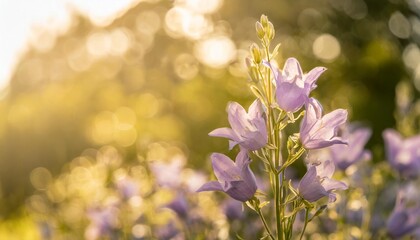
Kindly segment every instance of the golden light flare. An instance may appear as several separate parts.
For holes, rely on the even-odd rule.
[[[317,37],[314,42],[312,47],[313,53],[315,56],[321,60],[328,62],[332,61],[338,57],[340,55],[341,51],[341,47],[339,41],[333,36],[329,34],[322,34]]]
[[[236,48],[235,44],[229,37],[225,36],[215,36],[210,38],[203,40],[197,43],[194,48],[194,54],[199,61],[204,64],[214,68],[223,68],[233,61],[236,57]]]

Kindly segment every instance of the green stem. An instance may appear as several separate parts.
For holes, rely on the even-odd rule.
[[[263,223],[264,227],[267,232],[269,236],[272,240],[275,240],[274,236],[273,236],[263,215],[260,208],[258,206],[256,209],[258,214],[260,218]]]
[[[309,211],[307,207],[305,210],[305,221],[304,226],[301,233],[300,238],[300,240],[302,240],[303,237],[308,223]]]
[[[277,235],[277,239],[282,240],[283,238],[283,232],[281,220],[282,218],[282,210],[283,206],[281,206],[281,189],[279,176],[276,172],[275,175],[275,205],[276,219]]]

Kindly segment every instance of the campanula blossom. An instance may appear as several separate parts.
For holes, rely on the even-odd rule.
[[[388,234],[394,239],[396,238],[400,238],[406,235],[413,234],[415,232],[420,230],[420,207],[418,203],[413,205],[414,204],[410,204],[402,189],[399,193],[397,197],[396,204],[388,220],[386,225]]]
[[[332,179],[331,178],[335,170],[334,162],[328,160],[320,163],[310,163],[308,167],[307,173],[303,176],[298,186],[298,192],[301,197],[306,200],[310,202],[314,202],[325,196],[328,196],[330,202],[335,202],[337,196],[332,191],[341,189],[342,190],[347,189],[347,185],[343,182]]]
[[[266,127],[266,123],[264,117],[264,113],[260,101],[256,100],[249,108],[248,114],[242,106],[235,102],[230,102],[227,109],[228,115],[228,120],[232,128],[218,128],[208,134],[211,136],[218,137],[222,137],[230,139],[229,144],[229,149],[232,149],[235,145],[239,144],[242,148],[253,151],[253,150],[257,150],[263,147],[267,144],[268,138]]]
[[[276,82],[276,101],[280,108],[288,112],[296,112],[308,101],[310,92],[318,86],[315,83],[319,76],[327,69],[323,67],[317,67],[313,69],[308,73],[304,74],[299,63],[297,59],[293,58],[290,58],[286,60],[283,70],[279,70],[274,67],[269,63],[265,62],[266,65],[270,67],[274,75],[274,78]]]
[[[346,122],[347,118],[347,111],[343,109],[337,109],[323,116],[322,115],[322,107],[320,103],[316,100],[314,98],[310,98],[306,106],[306,112],[300,126],[300,139],[303,145],[307,149],[315,149],[322,148],[330,146],[334,144],[347,144],[341,137],[337,137],[338,127]]]
[[[237,156],[234,163],[230,158],[223,154],[217,153],[212,153],[211,158],[214,172],[218,180],[205,183],[202,187],[197,190],[198,192],[207,191],[221,191],[227,193],[231,197],[239,201],[243,202],[247,201],[253,197],[257,189],[256,179],[249,167],[251,161],[247,154],[246,150],[241,150]]]
[[[420,173],[420,135],[415,136],[405,139],[396,131],[392,129],[387,129],[383,132],[383,136],[385,143],[386,151],[388,160],[391,166],[399,172],[403,177],[410,178],[417,177]]]
[[[331,158],[335,163],[340,170],[344,170],[353,164],[359,161],[363,160],[367,160],[371,159],[371,153],[369,150],[365,150],[364,148],[372,133],[370,129],[362,127],[357,127],[354,125],[349,125],[344,128],[342,132],[341,137],[348,142],[348,145],[338,144],[333,145],[329,147]]]

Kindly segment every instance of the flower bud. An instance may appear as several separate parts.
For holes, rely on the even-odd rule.
[[[261,14],[260,21],[261,23],[264,28],[265,28],[267,27],[269,22],[267,16],[263,14],[262,16]]]
[[[272,40],[274,38],[275,34],[275,30],[273,24],[270,22],[268,22],[268,26],[266,30],[266,35],[268,39],[268,40]]]
[[[264,28],[260,22],[256,22],[256,29],[257,35],[259,39],[263,39],[265,35],[265,31]]]
[[[250,48],[252,56],[256,64],[257,62],[257,64],[261,63],[262,59],[261,52],[258,46],[254,43],[253,43]]]

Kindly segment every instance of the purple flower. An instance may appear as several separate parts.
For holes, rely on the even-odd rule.
[[[337,196],[332,191],[340,189],[344,190],[347,189],[347,185],[343,182],[331,179],[335,169],[333,162],[329,160],[321,163],[311,163],[306,174],[302,178],[298,186],[298,191],[300,196],[304,199],[310,202],[314,202],[325,196],[329,196],[329,202],[335,202]]]
[[[301,67],[297,59],[293,58],[288,58],[286,62],[282,71],[271,66],[271,64],[265,63],[272,69],[276,83],[276,99],[279,107],[288,112],[296,112],[308,101],[308,97],[311,91],[317,87],[315,83],[318,78],[327,68],[321,67],[317,67],[313,69],[307,74],[303,74]]]
[[[420,231],[420,208],[418,204],[413,206],[408,206],[406,198],[401,193],[397,197],[396,204],[394,209],[389,217],[386,225],[388,233],[393,239],[402,237],[409,234],[413,234],[416,231]]]
[[[230,221],[244,218],[244,215],[242,203],[233,199],[230,198],[226,200],[223,205],[223,211],[226,216]]]
[[[198,192],[205,191],[222,191],[226,193],[231,197],[239,201],[245,202],[252,198],[257,190],[257,186],[255,177],[249,167],[251,161],[248,156],[246,151],[242,149],[237,156],[234,163],[230,158],[225,155],[217,153],[213,153],[211,156],[213,168],[218,181],[213,181],[206,183],[200,188],[197,190]]]
[[[126,176],[117,180],[116,181],[116,186],[118,191],[123,199],[129,199],[134,196],[138,195],[139,189],[139,187],[137,183],[131,178]]]
[[[166,207],[172,210],[181,218],[186,218],[188,214],[188,209],[189,209],[187,201],[184,195],[179,194],[177,197],[168,204],[167,203]]]
[[[316,100],[314,98],[310,98],[306,106],[306,112],[302,121],[300,129],[300,138],[303,145],[306,149],[315,149],[322,148],[330,146],[334,144],[343,144],[347,143],[337,136],[337,131],[339,126],[343,124],[347,119],[347,111],[343,109],[338,109],[323,116],[322,115],[322,107],[320,103]]]
[[[218,137],[222,137],[230,139],[229,144],[229,149],[232,149],[238,143],[242,148],[253,151],[253,150],[257,150],[263,147],[267,144],[268,136],[267,137],[266,123],[264,117],[264,113],[260,101],[256,100],[249,108],[248,114],[242,106],[235,102],[230,102],[227,109],[228,115],[228,120],[232,128],[220,128],[216,129],[209,133],[210,136]]]
[[[170,220],[167,224],[163,226],[159,226],[156,230],[156,233],[157,239],[167,240],[172,239],[184,239],[182,235],[181,237],[181,232],[177,227],[173,220]]]
[[[103,208],[89,209],[87,213],[88,218],[92,221],[86,230],[85,235],[86,239],[92,239],[92,240],[101,238],[106,236],[110,236],[117,227],[118,221],[118,214],[119,210],[112,206],[107,206]]]
[[[391,166],[397,170],[402,176],[408,178],[417,177],[420,173],[420,135],[419,135],[405,139],[402,139],[402,136],[396,131],[392,129],[386,129],[383,133],[387,155],[388,160]]]
[[[371,135],[371,130],[368,128],[358,128],[354,125],[349,125],[343,129],[342,134],[342,138],[348,142],[348,145],[338,144],[333,145],[329,147],[332,159],[336,165],[339,169],[344,170],[351,165],[359,161],[363,160],[367,160],[371,159],[371,152],[367,150],[364,150],[364,146],[369,139]]]
[[[175,188],[181,186],[181,180],[180,176],[185,165],[185,160],[182,156],[173,157],[170,162],[161,161],[159,160],[151,162],[150,167],[153,174],[155,178],[157,183],[161,186],[171,188]]]

